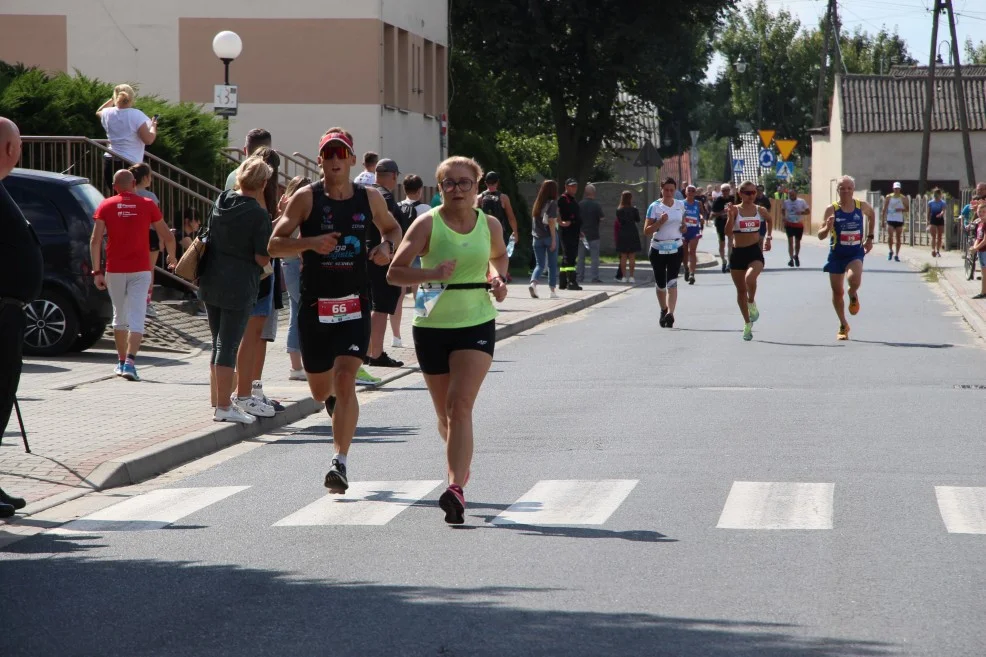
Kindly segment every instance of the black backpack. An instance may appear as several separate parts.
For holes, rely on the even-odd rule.
[[[417,218],[418,214],[417,206],[419,202],[413,201],[409,199],[405,199],[398,204],[398,208],[400,212],[401,216],[397,217],[396,218],[401,225],[402,231],[406,233],[412,222]]]

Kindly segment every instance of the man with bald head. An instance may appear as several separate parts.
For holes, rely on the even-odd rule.
[[[130,171],[124,169],[116,172],[113,178],[113,186],[118,195],[103,200],[94,214],[94,226],[90,242],[90,250],[95,286],[100,289],[108,289],[114,312],[113,320],[114,338],[119,359],[114,374],[131,381],[140,381],[135,365],[135,359],[142,341],[147,301],[147,291],[151,284],[153,274],[149,262],[149,229],[153,228],[166,248],[170,268],[177,264],[175,238],[168,228],[156,203],[135,193],[135,181]],[[104,234],[107,236],[105,271],[102,265],[102,246]]]
[[[0,116],[0,260],[4,265],[5,274],[0,276],[0,437],[6,429],[14,404],[22,366],[22,349],[25,327],[24,307],[40,294],[44,268],[40,244],[32,228],[3,186],[2,181],[18,163],[21,151],[20,134],[16,124]],[[9,496],[0,488],[0,518],[10,517],[27,503],[22,499]]]

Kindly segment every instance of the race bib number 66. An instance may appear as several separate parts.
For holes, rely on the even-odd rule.
[[[320,298],[318,301],[318,310],[319,322],[331,324],[354,320],[362,318],[362,312],[360,299],[358,295],[351,295],[351,296],[334,299],[328,298]]]

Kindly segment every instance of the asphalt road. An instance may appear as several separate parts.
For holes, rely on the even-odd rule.
[[[757,657],[872,655],[979,656],[986,654],[986,534],[964,533],[986,527],[979,504],[986,481],[981,388],[986,362],[983,346],[921,275],[878,254],[869,258],[851,343],[839,343],[819,246],[806,245],[800,270],[788,270],[780,239],[761,281],[754,341],[746,344],[730,278],[714,270],[700,271],[696,286],[683,286],[675,330],[660,329],[653,291],[647,287],[501,344],[476,408],[477,449],[464,527],[449,529],[436,505],[445,466],[431,406],[420,377],[411,376],[364,407],[349,466],[352,482],[374,482],[341,501],[323,504],[322,478],[331,454],[324,425],[295,433],[131,498],[105,496],[120,503],[70,525],[13,544],[0,554],[0,655],[429,655],[452,656],[740,655]]]

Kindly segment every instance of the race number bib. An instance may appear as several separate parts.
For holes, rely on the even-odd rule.
[[[759,232],[761,220],[758,218],[739,218],[738,223],[738,232],[745,233],[750,233]]]
[[[698,218],[690,216],[685,216],[684,222],[687,227],[696,227],[700,224]]]
[[[318,315],[320,323],[332,324],[361,319],[362,315],[361,302],[359,296],[354,294],[349,296],[335,299],[327,298],[322,298],[318,299]]]
[[[661,254],[674,254],[680,249],[680,242],[677,240],[666,240],[654,243],[654,248]]]
[[[844,231],[840,234],[839,241],[841,245],[848,246],[859,246],[862,242],[862,232],[858,230],[856,231]]]
[[[429,316],[443,292],[445,291],[441,285],[421,284],[419,287],[415,297],[415,316],[425,318]]]

